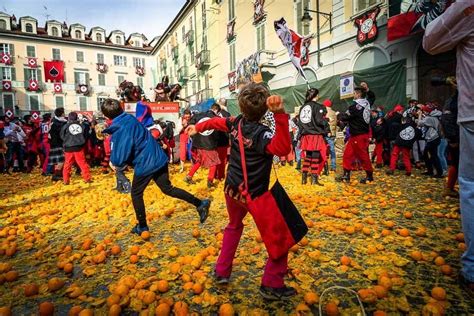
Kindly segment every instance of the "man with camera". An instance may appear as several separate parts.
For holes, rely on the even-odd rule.
[[[460,127],[460,150],[459,173],[461,217],[466,247],[465,251],[461,258],[462,268],[460,276],[460,283],[470,295],[474,297],[474,162],[472,158],[474,154],[474,89],[472,89],[472,83],[474,79],[474,0],[455,1],[443,14],[427,26],[423,41],[423,48],[431,54],[437,54],[456,48],[457,52],[457,69],[458,107],[458,123]]]

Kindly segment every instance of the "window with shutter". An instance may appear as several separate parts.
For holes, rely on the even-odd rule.
[[[263,24],[258,25],[256,29],[257,29],[257,51],[260,51],[265,49],[265,24],[261,23]]]
[[[35,46],[29,46],[25,47],[27,48],[27,57],[36,57],[36,55]]]
[[[87,111],[87,97],[83,96],[80,96],[78,97],[79,101],[79,105],[80,111]]]
[[[56,108],[59,108],[64,107],[64,97],[62,96],[56,96],[55,98]]]
[[[35,110],[39,110],[40,108],[39,96],[37,95],[30,95],[28,96],[29,102],[30,110],[35,111]]]
[[[76,61],[79,62],[84,62],[84,52],[81,51],[77,51],[76,54]]]
[[[3,97],[3,103],[4,109],[7,108],[11,108],[11,110],[14,106],[14,97],[13,93],[2,93]]]
[[[12,68],[10,67],[2,67],[1,70],[1,75],[2,75],[1,79],[4,80],[15,80],[12,77]]]
[[[125,79],[126,78],[122,75],[118,75],[117,79],[118,77],[118,84],[120,85]]]
[[[235,42],[229,45],[230,57],[230,71],[234,71],[236,67],[236,63],[235,46]]]
[[[105,74],[99,74],[98,77],[98,83],[100,86],[104,86],[106,85],[105,82]]]
[[[97,63],[105,64],[105,60],[104,55],[105,54],[99,53],[97,55]]]
[[[53,48],[52,51],[52,56],[53,60],[61,60],[61,56],[60,49],[56,48]]]
[[[143,77],[137,77],[137,85],[141,87],[143,90]]]
[[[16,81],[16,69],[12,67],[11,69],[10,67],[11,71],[11,75],[12,79],[10,80],[15,81]]]

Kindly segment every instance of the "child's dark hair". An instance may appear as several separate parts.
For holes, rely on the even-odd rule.
[[[215,103],[211,106],[211,110],[214,110],[219,113],[221,110],[221,106],[219,104]]]
[[[238,99],[240,109],[243,115],[247,120],[252,121],[259,121],[267,111],[267,107],[266,103],[267,99],[270,95],[269,91],[264,85],[255,83],[252,82],[244,86],[241,90]]]
[[[60,117],[64,116],[65,112],[64,108],[62,107],[58,108],[56,108],[54,112],[54,114],[56,117]]]
[[[365,89],[361,87],[355,87],[354,90],[354,92],[359,92],[361,96],[361,98],[366,98],[366,89]]]
[[[104,116],[110,119],[113,119],[123,113],[123,110],[118,100],[110,98],[109,98],[105,100],[104,100],[101,105],[101,110]]]
[[[319,94],[319,90],[315,88],[311,88],[307,90],[305,98],[305,102],[308,102],[313,100]]]

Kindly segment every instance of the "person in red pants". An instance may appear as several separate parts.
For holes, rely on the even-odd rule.
[[[185,110],[181,119],[182,128],[179,134],[179,146],[180,168],[180,172],[181,174],[184,170],[184,164],[187,159],[187,147],[189,139],[189,137],[185,132],[185,130],[188,125],[189,121],[191,118],[191,113],[189,110]]]
[[[70,182],[70,177],[71,169],[75,161],[81,170],[81,175],[86,183],[91,183],[91,177],[88,164],[87,164],[84,151],[84,147],[86,143],[86,139],[83,126],[78,122],[78,116],[76,112],[71,112],[68,116],[68,122],[62,127],[60,135],[63,142],[65,158],[65,161],[63,169],[63,178],[64,184],[68,185]]]
[[[229,146],[230,146],[228,133],[223,132],[219,131],[215,131],[216,135],[217,143],[217,150],[220,162],[216,170],[216,174],[215,178],[218,180],[224,180],[225,176],[225,171],[227,163],[227,158]],[[216,103],[211,106],[211,111],[215,112],[215,115],[220,117],[227,118],[231,116],[226,110],[222,109],[219,104]]]
[[[376,168],[382,168],[383,166],[383,152],[386,135],[386,126],[385,119],[382,117],[378,117],[380,118],[376,118],[374,123],[371,128],[372,130],[372,138],[375,142],[375,146],[374,153],[372,158],[373,160],[375,155],[376,163]]]
[[[243,221],[248,211],[246,202],[239,189],[244,179],[239,142],[239,125],[241,125],[242,136],[245,149],[245,163],[248,174],[248,193],[254,199],[264,194],[268,191],[273,160],[273,156],[285,156],[291,151],[291,141],[289,131],[289,117],[285,112],[282,100],[278,96],[279,102],[266,102],[270,95],[268,89],[261,84],[251,83],[242,88],[238,100],[240,108],[242,114],[235,118],[225,118],[217,117],[188,127],[187,132],[192,135],[214,129],[230,133],[231,152],[224,190],[229,219],[229,223],[225,229],[221,251],[218,258],[215,271],[216,283],[224,285],[229,283],[234,257],[244,228]],[[288,299],[296,294],[295,288],[285,286],[284,279],[288,269],[288,252],[277,259],[268,258],[264,271],[259,292],[265,299],[274,300]],[[275,125],[275,133],[273,137],[271,129],[259,122],[268,109],[274,113]]]
[[[40,124],[41,146],[41,148],[43,152],[43,160],[41,161],[42,167],[42,175],[45,176],[50,174],[51,172],[48,167],[48,163],[50,150],[49,137],[49,133],[51,122],[51,113],[47,113],[42,116],[43,120]]]
[[[419,135],[420,131],[412,120],[407,118],[402,118],[402,124],[399,129],[392,152],[391,156],[390,165],[390,170],[386,171],[388,175],[393,175],[396,168],[397,167],[398,157],[401,152],[402,155],[402,160],[404,164],[407,176],[411,176],[412,167],[410,159],[410,153],[412,149],[414,142],[422,135]]]
[[[208,174],[207,187],[212,189],[217,167],[220,163],[219,156],[217,150],[217,134],[213,129],[205,132],[196,134],[192,137],[193,151],[195,162],[191,169],[186,176],[184,181],[189,184],[193,184],[192,178],[196,171],[201,167],[208,168],[209,170]],[[196,124],[210,119],[216,117],[215,113],[210,110],[209,111],[196,114],[192,117],[189,123],[192,124]]]
[[[370,160],[368,148],[370,140],[370,129],[369,125],[371,116],[369,102],[365,99],[366,95],[365,89],[358,87],[354,88],[354,101],[348,109],[346,113],[342,113],[338,115],[338,120],[344,123],[348,123],[350,135],[343,154],[343,164],[344,174],[341,176],[336,178],[336,181],[342,182],[343,181],[349,182],[351,170],[353,168],[352,163],[357,159],[360,163],[362,167],[366,172],[366,177],[360,180],[361,183],[372,182],[373,180],[373,168]]]

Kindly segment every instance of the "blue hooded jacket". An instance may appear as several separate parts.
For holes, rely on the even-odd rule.
[[[149,106],[139,101],[136,105],[136,117],[140,123],[141,123],[146,127],[152,126],[154,123],[154,121],[151,110]]]
[[[123,167],[126,165],[134,166],[136,176],[147,176],[152,174],[162,168],[168,163],[168,159],[164,151],[154,139],[149,131],[133,116],[124,112],[113,120],[111,126],[103,131],[103,133],[111,134],[111,155],[110,160],[113,165],[119,167]]]

